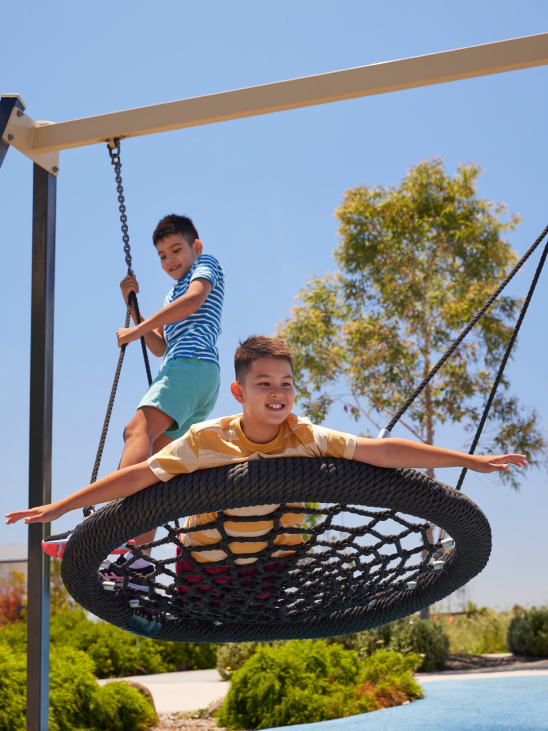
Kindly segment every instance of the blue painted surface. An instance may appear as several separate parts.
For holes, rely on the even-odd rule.
[[[293,731],[548,731],[548,676],[528,676],[525,677],[446,680],[424,684],[425,699],[403,706],[327,722],[296,725],[288,727]]]

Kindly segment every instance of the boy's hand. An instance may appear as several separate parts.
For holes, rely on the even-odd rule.
[[[47,523],[55,520],[65,513],[57,506],[57,502],[50,505],[45,505],[35,508],[22,511],[17,511],[6,514],[6,524],[13,524],[24,518],[25,524],[36,523]]]
[[[122,345],[130,343],[139,339],[141,335],[141,331],[139,329],[139,325],[134,327],[126,328],[121,328],[117,331],[118,347],[122,347]]]
[[[139,294],[139,286],[137,281],[135,277],[129,274],[121,281],[120,286],[126,305],[128,305],[129,295],[132,290],[135,294]]]
[[[521,467],[527,465],[526,456],[519,454],[509,454],[497,457],[492,455],[479,456],[474,455],[470,458],[475,462],[468,467],[472,470],[481,473],[489,473],[509,470],[509,464]]]

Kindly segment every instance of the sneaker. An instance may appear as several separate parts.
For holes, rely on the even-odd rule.
[[[133,589],[140,590],[144,589],[148,591],[148,587],[146,583],[143,579],[155,571],[153,565],[139,558],[135,563],[141,562],[146,565],[135,567],[131,567],[128,585]],[[127,560],[125,556],[121,556],[113,563],[104,562],[99,572],[106,580],[113,581],[119,585],[123,584],[125,572],[122,568]]]
[[[71,530],[61,534],[54,535],[42,541],[42,549],[49,555],[56,558],[62,558],[64,553],[65,547],[72,534],[75,531]],[[127,546],[121,546],[110,552],[113,554],[125,554],[127,551]],[[127,544],[135,545],[134,541],[130,540]]]
[[[42,548],[48,555],[57,558],[62,558],[66,544],[74,531],[68,531],[64,533],[51,536],[42,541]]]

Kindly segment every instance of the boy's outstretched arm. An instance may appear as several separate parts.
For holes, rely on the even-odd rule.
[[[6,514],[6,524],[11,524],[23,519],[27,523],[46,523],[54,520],[72,510],[110,501],[131,495],[158,482],[158,479],[146,461],[141,463],[124,468],[107,476],[69,496],[57,502],[35,508]]]
[[[393,468],[422,468],[465,467],[474,471],[484,473],[489,473],[501,471],[508,471],[510,465],[523,466],[527,464],[525,456],[520,454],[509,454],[500,456],[488,455],[472,455],[398,438],[374,439],[358,437],[354,460],[371,464],[375,466]]]

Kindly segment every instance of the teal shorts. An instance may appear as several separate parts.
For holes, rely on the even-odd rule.
[[[215,406],[220,386],[220,368],[215,362],[199,360],[195,355],[191,359],[183,358],[172,359],[163,365],[138,407],[150,406],[163,412],[174,419],[174,422],[164,433],[173,439],[183,436],[193,424],[205,421]]]

